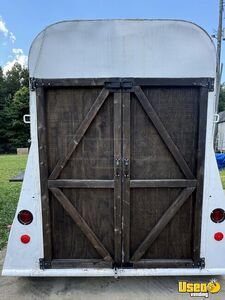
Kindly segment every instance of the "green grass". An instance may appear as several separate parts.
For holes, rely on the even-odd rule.
[[[225,169],[223,169],[220,173],[222,183],[224,190],[225,188]]]
[[[9,182],[10,178],[16,175],[21,171],[25,170],[26,163],[27,159],[27,155],[0,155],[0,249],[6,245],[8,237],[9,230],[8,229],[8,225],[12,224],[18,201],[22,183],[13,182]]]

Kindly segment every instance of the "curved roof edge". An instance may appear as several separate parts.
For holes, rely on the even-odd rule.
[[[94,39],[93,38],[96,33],[96,32],[93,27],[95,27],[96,24],[100,24],[105,23],[105,25],[111,25],[111,29],[107,27],[107,31],[108,30],[114,31],[113,27],[120,23],[121,24],[131,23],[134,24],[143,23],[141,24],[147,23],[149,27],[149,31],[151,26],[154,27],[154,23],[157,24],[157,23],[162,25],[161,28],[164,24],[166,25],[167,23],[167,26],[164,26],[164,31],[166,31],[166,27],[169,25],[173,24],[182,26],[183,25],[187,25],[186,28],[191,27],[197,32],[204,34],[209,43],[208,45],[214,53],[209,58],[214,66],[214,67],[210,69],[214,69],[213,72],[211,72],[210,76],[206,74],[207,75],[203,76],[201,75],[204,73],[199,73],[201,76],[198,75],[194,76],[194,73],[193,76],[194,77],[214,77],[215,73],[215,64],[216,49],[213,41],[210,35],[200,26],[190,21],[183,20],[169,19],[101,19],[97,20],[68,20],[57,22],[48,26],[38,34],[32,43],[29,52],[29,62],[28,62],[32,77],[47,78],[71,78],[69,77],[77,78],[78,73],[80,65],[76,68],[76,61],[74,61],[74,69],[76,69],[76,71],[73,77],[73,74],[72,76],[73,71],[74,70],[71,70],[63,76],[63,74],[56,73],[54,77],[52,72],[51,75],[44,72],[43,67],[44,67],[42,62],[41,61],[43,57],[44,56],[48,56],[48,55],[52,56],[52,53],[48,53],[49,47],[52,51],[54,47],[54,45],[48,47],[49,45],[46,46],[46,34],[48,34],[51,30],[53,35],[55,34],[55,42],[58,36],[58,43],[60,40],[60,38],[63,38],[63,35],[60,36],[59,31],[57,36],[57,31],[61,26],[61,29],[64,25],[68,25],[72,24],[70,30],[74,32],[72,33],[77,33],[75,26],[72,29],[73,25],[78,25],[78,26],[80,30],[80,24],[90,24],[89,28],[90,32],[89,31],[92,41],[92,47]],[[66,41],[68,42],[69,41],[65,39],[65,43],[66,47],[71,47],[75,46],[74,48],[75,52],[73,53],[77,54],[82,49],[77,49],[76,46],[75,45],[77,40],[76,37],[78,37],[74,35],[71,37],[74,37],[74,41],[73,45],[70,43],[66,43]],[[139,33],[142,34],[143,26],[140,26],[139,31],[136,30],[133,34],[133,42],[135,42],[135,32],[136,34],[136,38]],[[97,72],[95,77],[115,77],[115,73],[111,75],[113,76],[106,76],[105,74],[101,74]],[[85,43],[85,37],[84,39],[79,35],[81,46],[83,41],[83,49],[88,46]],[[144,74],[147,72],[143,72],[143,76],[140,75],[142,74],[137,74],[136,78],[137,77],[152,77],[150,73],[148,74]],[[81,71],[80,77],[78,76],[79,78],[88,77],[93,77],[93,72],[90,72],[90,76],[84,75]],[[149,42],[148,48],[147,46],[145,50],[149,52],[149,56],[150,58],[151,46]],[[40,71],[38,64],[42,64],[41,68],[43,72],[39,72],[36,74],[37,69]],[[117,76],[119,77],[124,76],[126,77],[130,74],[121,74],[120,76],[119,72]],[[36,46],[38,49],[38,52],[36,48],[36,53],[34,56],[32,52]],[[165,73],[160,76],[155,76],[154,71],[152,75],[155,77],[165,77]],[[36,57],[36,61],[34,65],[32,66],[31,67],[32,63],[31,61],[35,59],[35,55]],[[63,61],[58,59],[57,58],[57,54],[55,57],[55,62],[56,62]],[[81,53],[81,55],[80,59],[85,59],[84,53],[85,54],[88,54],[84,52],[83,57]],[[128,27],[127,30],[127,34],[132,34],[129,29]],[[113,45],[111,51],[116,51],[120,48],[117,48],[113,49]],[[134,77],[134,75],[136,75],[131,72],[130,76]],[[126,29],[122,34],[126,35]],[[176,33],[174,29],[174,31],[175,36],[174,39],[176,39]],[[156,41],[152,40],[148,40],[153,43]],[[118,62],[122,63],[121,62],[121,56]],[[180,75],[176,74],[179,76],[172,76],[175,77],[180,77],[181,73]],[[148,32],[147,33],[144,29],[147,38]],[[110,53],[108,53],[108,58],[111,58],[109,57]],[[166,40],[161,40],[162,43]],[[118,32],[117,32],[119,37],[120,33]],[[167,43],[170,42],[168,38]],[[52,41],[47,41],[49,42],[48,45]],[[36,44],[40,44],[38,46],[38,48]],[[68,56],[67,58],[67,64],[68,62]],[[109,67],[105,65],[105,68]],[[87,60],[88,56],[86,55]],[[191,76],[189,75],[188,75],[189,78]],[[189,43],[189,47],[190,49],[190,45]],[[199,55],[200,59],[201,55]],[[90,66],[90,68],[92,67],[94,66]],[[69,26],[66,26],[67,27],[69,28]],[[121,43],[120,45],[117,46],[121,46]],[[112,37],[115,38],[115,36]],[[95,53],[98,54],[98,52]],[[137,42],[138,38],[136,41]],[[183,41],[185,40],[184,38]],[[127,41],[130,42],[132,41]],[[199,51],[200,53],[200,48]],[[193,53],[194,55],[194,50]],[[64,70],[65,72],[65,67]],[[169,73],[167,76],[168,77]]]

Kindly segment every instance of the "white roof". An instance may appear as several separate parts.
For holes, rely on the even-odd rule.
[[[174,20],[110,20],[78,21],[66,21],[54,24],[48,27],[39,34],[35,39],[31,47],[29,55],[29,69],[31,77],[46,79],[51,78],[99,78],[122,77],[168,78],[215,77],[215,66],[216,56],[215,47],[211,38],[202,28],[190,22]]]

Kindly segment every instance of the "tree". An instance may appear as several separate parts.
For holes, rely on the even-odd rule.
[[[14,95],[21,87],[26,86],[28,87],[29,85],[29,79],[28,70],[22,67],[19,63],[15,63],[11,70],[7,71],[5,81],[5,86],[7,93],[8,97],[13,98]]]
[[[5,76],[3,75],[2,68],[0,68],[0,153],[14,151],[18,147],[25,147],[28,145],[27,141],[29,137],[29,125],[23,123],[23,115],[29,113],[29,74],[27,68],[23,68],[19,63],[15,63],[12,69],[7,72]]]
[[[29,90],[27,87],[23,86],[15,93],[13,98],[11,101],[7,101],[7,103],[5,109],[5,126],[6,136],[8,139],[11,145],[16,148],[23,147],[28,147],[29,131],[29,124],[25,124],[23,121],[23,115],[28,113],[29,111]]]
[[[5,95],[4,80],[3,71],[1,67],[0,68],[0,113],[4,107],[5,103]]]

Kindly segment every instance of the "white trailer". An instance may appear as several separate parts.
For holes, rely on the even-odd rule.
[[[216,52],[212,39],[202,28],[190,22],[174,20],[97,20],[93,21],[65,21],[49,26],[35,38],[29,53],[31,137],[32,141],[20,198],[11,230],[2,275],[7,276],[159,276],[178,275],[225,275],[225,224],[224,220],[225,200],[213,148],[213,131],[215,92],[214,83],[216,64]]]

